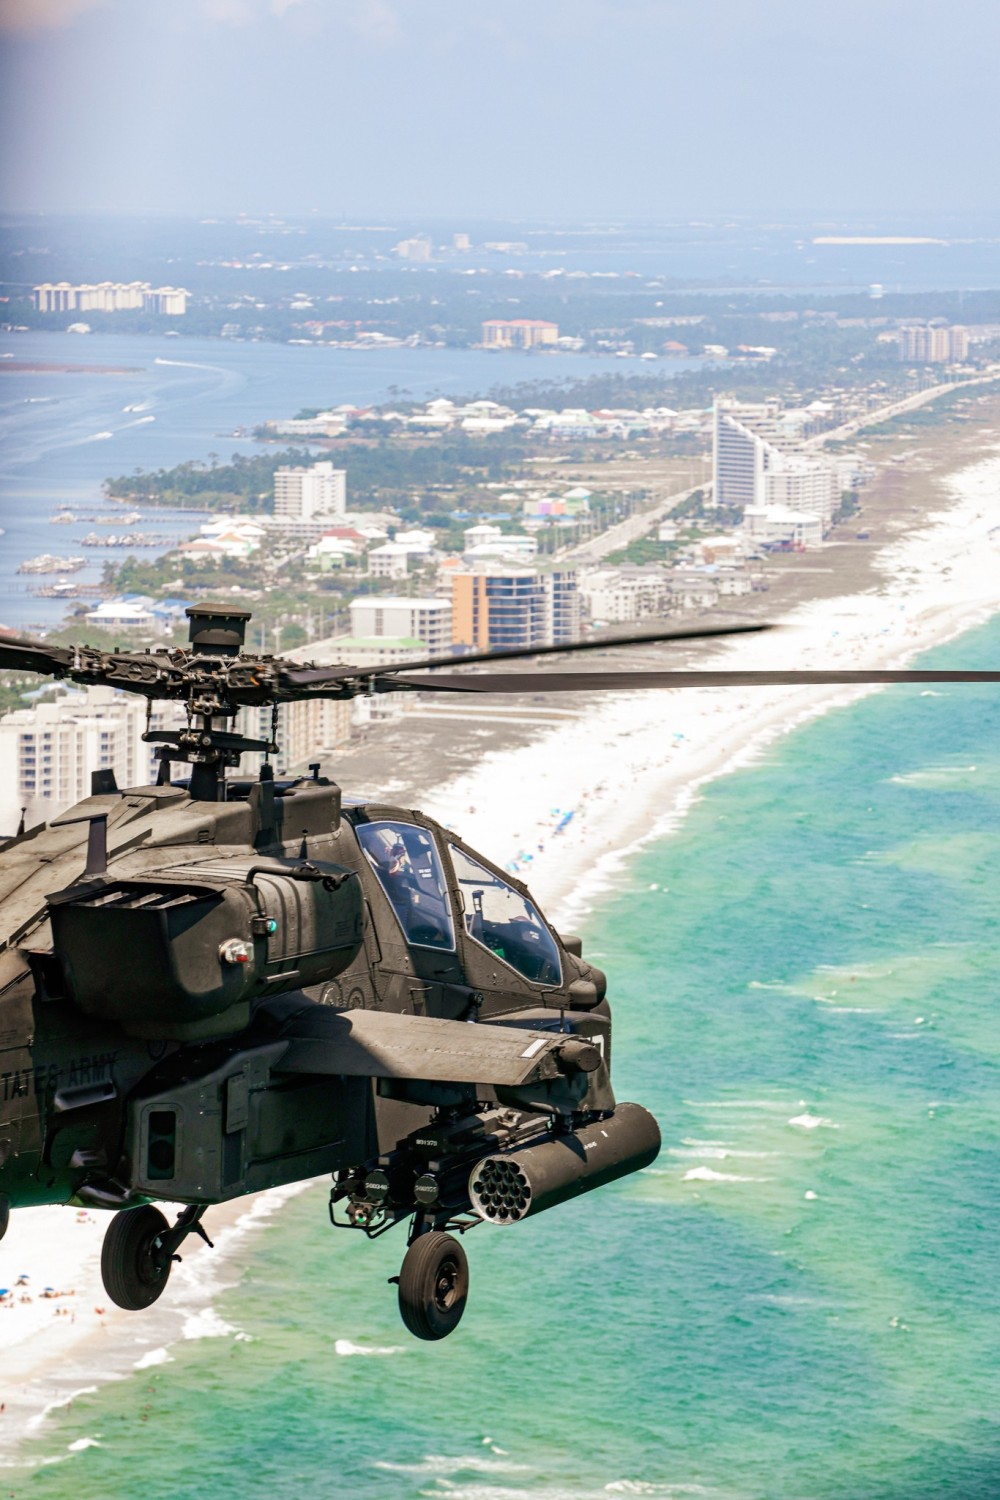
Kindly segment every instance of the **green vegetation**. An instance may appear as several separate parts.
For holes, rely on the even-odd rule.
[[[24,674],[16,672],[1,672],[0,677],[0,716],[24,706],[23,694],[39,685],[39,679],[32,674]]]
[[[422,518],[422,510],[447,514],[439,504],[419,492],[448,486],[454,498],[450,508],[481,509],[488,503],[475,492],[479,485],[515,477],[526,454],[526,443],[522,435],[497,434],[481,440],[459,431],[430,439],[405,436],[364,440],[348,439],[324,445],[323,452],[286,448],[248,456],[234,454],[230,464],[187,462],[172,468],[107,478],[104,485],[111,497],[133,503],[160,504],[178,508],[269,513],[273,506],[273,480],[276,469],[289,465],[312,465],[321,455],[347,470],[348,505],[352,509],[394,508],[403,520]]]
[[[609,566],[636,566],[667,561],[669,554],[669,544],[658,540],[654,530],[645,536],[635,539],[625,547],[608,555],[606,561]]]
[[[841,491],[840,502],[832,517],[832,524],[835,526],[847,520],[861,511],[861,504],[857,493],[852,490]]]
[[[925,406],[895,416],[877,425],[865,429],[865,437],[890,436],[894,437],[917,433],[943,423],[963,422],[968,420],[968,412],[961,408],[967,408],[972,402],[988,399],[992,392],[992,383],[968,388],[960,384],[955,389],[936,398]]]
[[[695,490],[684,500],[678,503],[669,513],[669,519],[676,521],[683,519],[692,519],[708,521],[721,530],[733,528],[740,524],[742,519],[742,507],[712,506],[706,504],[706,492],[700,488]]]
[[[685,528],[669,541],[659,541],[656,532],[660,523],[644,536],[636,539],[623,548],[608,555],[606,562],[612,566],[638,566],[650,563],[670,564],[677,554],[698,540],[704,534],[702,528],[692,527]]]
[[[195,460],[183,463],[173,468],[154,471],[135,470],[133,474],[105,479],[105,488],[111,497],[125,501],[161,504],[177,508],[236,510],[248,512],[269,512],[273,507],[273,474],[280,465],[309,463],[312,457],[303,450],[287,449],[279,453],[248,456],[234,454],[229,464],[220,464],[214,455],[208,464]]]

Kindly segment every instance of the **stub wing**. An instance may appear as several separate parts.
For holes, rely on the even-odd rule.
[[[606,1068],[597,1048],[586,1040],[559,1032],[534,1031],[515,1025],[464,1022],[364,1010],[334,1012],[318,1006],[296,1017],[283,1032],[289,1044],[275,1071],[300,1074],[357,1076],[435,1084],[477,1084],[503,1089],[552,1091],[552,1105],[565,1092],[592,1097],[575,1099],[576,1108],[613,1108]]]

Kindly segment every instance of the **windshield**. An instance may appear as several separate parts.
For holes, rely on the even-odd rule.
[[[542,917],[530,901],[502,879],[455,846],[450,846],[451,857],[462,896],[466,933],[531,982],[557,986],[561,979],[561,967],[558,948]]]
[[[411,824],[389,821],[355,825],[358,841],[374,870],[391,904],[408,944],[443,949],[455,949],[455,937],[442,866],[432,838],[428,832]]]

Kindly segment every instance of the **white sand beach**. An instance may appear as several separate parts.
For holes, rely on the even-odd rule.
[[[486,753],[475,771],[425,794],[421,805],[478,848],[524,877],[552,920],[571,930],[637,845],[674,827],[705,782],[742,766],[792,727],[870,689],[752,689],[606,695],[580,717],[560,723],[520,749]],[[123,1313],[110,1304],[99,1282],[99,1253],[107,1218],[67,1207],[16,1211],[0,1251],[0,1286],[13,1290],[13,1301],[0,1307],[0,1462],[10,1464],[14,1444],[76,1391],[167,1359],[167,1347],[181,1336],[240,1335],[212,1313],[212,1297],[226,1284],[228,1255],[284,1202],[293,1188],[213,1209],[206,1220],[216,1251],[191,1239],[163,1300],[142,1314]],[[812,602],[795,610],[779,630],[735,640],[713,659],[713,668],[875,668],[907,665],[918,652],[955,636],[1000,611],[1000,449],[993,448],[979,461],[950,477],[951,502],[878,556],[885,583],[864,593]],[[63,1296],[43,1296],[46,1286]]]
[[[100,1252],[109,1217],[101,1212],[56,1206],[23,1210],[12,1215],[11,1226],[0,1247],[0,1286],[13,1290],[13,1300],[0,1306],[0,1468],[10,1464],[16,1443],[36,1430],[49,1411],[62,1407],[83,1391],[168,1359],[167,1347],[180,1339],[211,1337],[240,1338],[240,1330],[226,1323],[212,1310],[213,1299],[238,1276],[232,1261],[234,1251],[267,1222],[287,1200],[311,1184],[303,1183],[223,1204],[213,1210],[210,1229],[213,1251],[194,1235],[184,1245],[182,1262],[172,1270],[168,1294],[151,1308],[139,1313],[124,1312],[108,1300],[100,1278]],[[177,1206],[163,1205],[165,1213],[172,1219]]]
[[[584,717],[565,723],[521,749],[485,755],[475,771],[423,797],[423,808],[528,882],[550,919],[565,928],[576,922],[637,843],[661,836],[681,817],[702,784],[745,765],[776,738],[811,718],[878,688],[747,688],[599,695]],[[1000,611],[1000,448],[956,474],[948,481],[954,503],[929,515],[909,537],[884,549],[877,562],[885,583],[861,594],[826,598],[799,607],[772,632],[736,638],[712,658],[711,669],[886,669],[906,666],[922,651],[952,638]]]

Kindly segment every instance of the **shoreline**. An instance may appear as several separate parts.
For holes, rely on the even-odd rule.
[[[842,686],[800,688],[695,689],[603,698],[580,717],[517,749],[488,754],[477,769],[424,798],[424,808],[528,883],[556,926],[580,919],[606,889],[614,873],[638,848],[673,831],[706,783],[748,766],[778,739],[809,721],[883,688]],[[952,505],[930,513],[917,531],[882,548],[884,586],[801,604],[774,631],[728,644],[712,657],[711,668],[778,669],[783,666],[854,669],[903,667],[919,654],[982,624],[1000,609],[1000,444],[992,443],[989,455],[951,475]],[[512,830],[506,809],[514,805],[518,824],[544,836],[526,851],[520,830]],[[613,786],[592,768],[610,763]]]
[[[579,921],[614,884],[638,849],[676,828],[707,783],[752,763],[785,733],[880,688],[696,690],[603,696],[574,716],[546,726],[520,745],[485,749],[475,766],[413,796],[432,816],[459,829],[468,842],[527,881],[540,904],[562,929]],[[269,1221],[287,1198],[314,1185],[309,1182],[213,1208],[208,1228],[218,1247],[210,1261],[193,1236],[162,1303],[136,1315],[109,1306],[99,1280],[99,1244],[107,1219],[58,1207],[15,1212],[0,1251],[0,1285],[12,1285],[22,1265],[36,1282],[75,1287],[75,1296],[0,1309],[3,1378],[0,1383],[0,1466],[29,1469],[40,1463],[16,1449],[76,1393],[170,1359],[169,1346],[184,1337],[241,1337],[213,1311],[213,1298],[240,1277],[239,1249],[248,1234]],[[858,592],[835,593],[795,606],[780,630],[728,642],[712,659],[713,667],[893,667],[978,625],[1000,610],[1000,440],[990,430],[979,459],[964,462],[945,477],[949,503],[931,507],[911,533],[887,542],[876,554],[877,577]]]
[[[0,1407],[0,1468],[33,1469],[51,1461],[17,1455],[22,1443],[36,1435],[48,1415],[104,1384],[171,1360],[170,1347],[184,1340],[212,1337],[247,1338],[238,1328],[224,1322],[213,1309],[216,1296],[240,1279],[239,1251],[246,1239],[267,1224],[288,1200],[315,1185],[308,1181],[220,1204],[212,1212],[212,1253],[198,1236],[190,1236],[162,1301],[141,1312],[126,1312],[109,1301],[100,1279],[100,1249],[109,1216],[59,1205],[15,1212],[0,1251],[0,1266],[7,1277],[14,1265],[40,1268],[30,1273],[33,1299],[0,1311]],[[63,1294],[51,1300],[38,1295],[47,1283]],[[160,1204],[170,1219],[174,1205]]]

